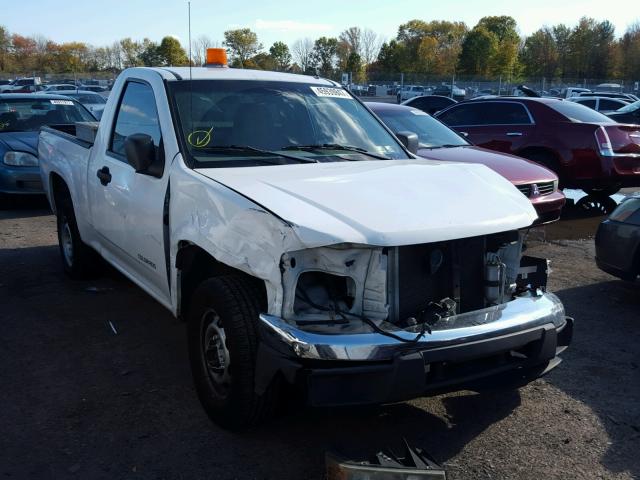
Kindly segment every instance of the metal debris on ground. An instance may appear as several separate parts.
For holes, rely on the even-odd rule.
[[[108,323],[111,328],[111,329],[116,336],[118,333],[114,325],[111,321],[108,321]]]
[[[402,455],[398,455],[390,449],[377,452],[374,457],[368,461],[357,461],[347,460],[336,454],[327,452],[325,457],[326,465],[326,480],[446,480],[446,471],[440,466],[425,452],[418,448],[412,448],[404,439],[404,451]]]

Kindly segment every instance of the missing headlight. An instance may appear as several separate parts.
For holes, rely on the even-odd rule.
[[[352,310],[354,304],[356,287],[354,280],[350,277],[335,275],[323,272],[313,271],[308,271],[301,274],[298,280],[293,308],[295,315],[321,314],[343,312],[348,312]]]

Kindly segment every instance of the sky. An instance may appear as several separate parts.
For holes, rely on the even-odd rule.
[[[640,19],[640,11],[635,0],[618,0],[614,5],[602,0],[539,0],[520,2],[512,0],[404,0],[400,2],[389,0],[323,0],[315,2],[303,1],[242,0],[234,2],[203,0],[191,0],[192,39],[204,34],[221,43],[224,30],[246,27],[256,31],[261,43],[267,48],[275,41],[280,40],[290,44],[303,37],[338,36],[340,32],[353,25],[374,30],[387,40],[395,37],[399,25],[411,19],[463,21],[471,28],[484,15],[510,15],[516,19],[522,36],[530,34],[542,26],[563,23],[572,26],[583,16],[590,16],[600,20],[607,19],[614,24],[618,36],[623,34],[628,25]],[[0,0],[0,23],[14,33],[25,35],[39,34],[57,42],[80,41],[97,46],[106,45],[125,37],[140,40],[145,37],[158,41],[165,35],[175,35],[184,45],[188,44],[187,0],[107,0],[66,5],[62,9],[60,0]]]

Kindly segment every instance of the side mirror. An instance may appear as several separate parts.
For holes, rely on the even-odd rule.
[[[417,155],[419,144],[418,134],[407,131],[403,131],[401,132],[396,132],[395,134],[398,139],[406,148],[410,152]]]
[[[126,137],[124,143],[125,154],[127,161],[134,169],[138,173],[145,173],[154,162],[156,158],[156,149],[152,137],[146,134],[139,133],[135,134],[132,134]]]

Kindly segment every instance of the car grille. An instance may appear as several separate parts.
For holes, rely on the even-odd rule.
[[[532,184],[527,184],[515,185],[524,195],[528,197],[537,196],[543,196],[548,195],[554,192],[554,182],[544,182],[540,183]],[[537,187],[538,193],[537,195],[534,195],[535,187]]]

